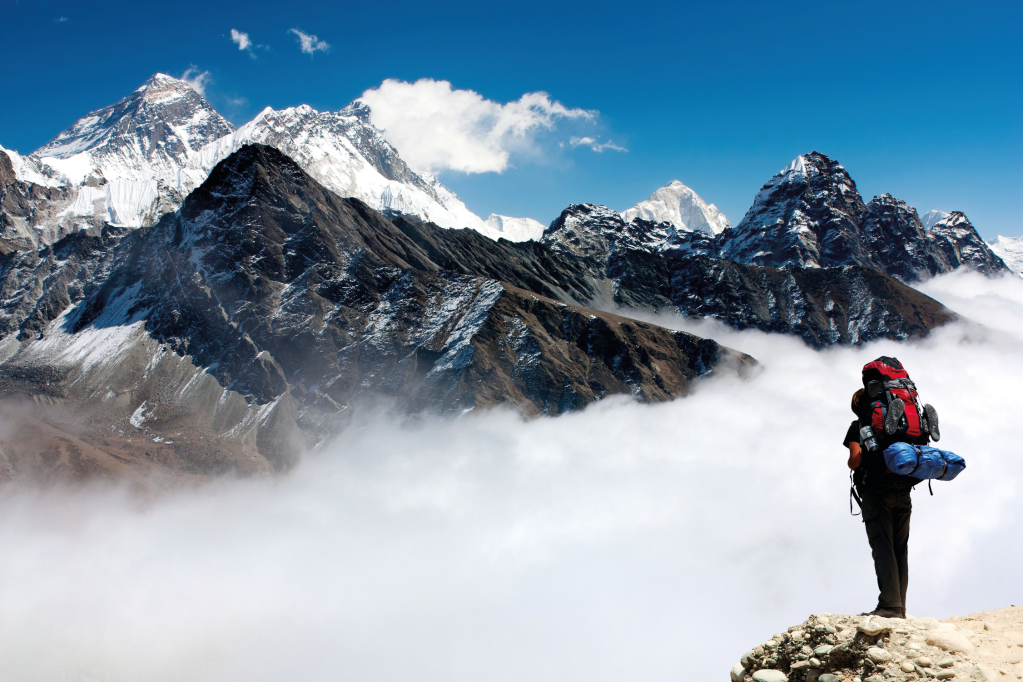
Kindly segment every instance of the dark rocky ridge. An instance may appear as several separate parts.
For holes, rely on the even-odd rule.
[[[535,244],[520,249],[465,231],[451,231],[406,220],[394,224],[356,200],[333,196],[274,148],[253,144],[222,162],[177,212],[134,232],[75,233],[37,252],[10,248],[3,261],[2,284],[8,301],[0,350],[0,392],[41,397],[79,430],[73,436],[93,447],[112,430],[149,448],[156,442],[168,467],[202,475],[234,468],[252,472],[288,467],[300,445],[326,437],[361,400],[388,400],[407,410],[458,411],[510,402],[526,413],[559,413],[619,392],[654,402],[685,395],[695,378],[724,363],[739,369],[753,360],[708,340],[582,307],[575,302],[600,290],[595,274]],[[244,461],[255,452],[263,464]]]
[[[940,223],[930,230],[923,226],[914,208],[886,193],[865,204],[844,166],[822,154],[814,152],[800,157],[763,186],[740,224],[712,238],[702,233],[677,233],[659,248],[713,256],[727,261],[774,267],[824,268],[857,265],[878,270],[907,283],[964,267],[991,275],[1009,271],[1000,258],[994,254],[962,213],[956,213],[955,228]],[[656,232],[665,229],[646,227]]]
[[[585,204],[569,206],[545,233],[543,241],[555,254],[588,262],[590,270],[611,283],[598,289],[606,292],[610,303],[628,308],[671,309],[688,316],[715,316],[733,327],[796,334],[816,348],[836,344],[858,344],[880,338],[904,339],[919,336],[956,318],[955,314],[929,297],[878,271],[858,265],[828,268],[771,268],[713,258],[696,249],[678,248],[677,243],[711,243],[714,239],[702,233],[678,233],[668,225],[636,220],[626,224],[619,214],[603,207]]]

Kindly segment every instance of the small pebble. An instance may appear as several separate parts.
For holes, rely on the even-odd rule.
[[[745,669],[742,664],[736,664],[730,671],[730,676],[731,682],[742,682],[744,678],[745,673]]]
[[[922,667],[928,667],[932,665],[932,660],[926,656],[922,656],[917,658],[916,663]]]
[[[938,666],[944,668],[954,666],[955,660],[951,658],[947,658],[942,660],[937,663]]]
[[[809,663],[811,667],[815,668],[819,668],[821,665],[821,661],[814,657],[809,659]]]
[[[814,649],[812,653],[819,657],[823,657],[828,656],[834,647],[832,645],[824,644]]]
[[[943,680],[950,679],[954,678],[956,674],[954,670],[946,669],[939,672],[934,677],[939,680]]]
[[[914,672],[915,668],[914,664],[908,660],[904,660],[901,664],[902,671],[907,672]]]

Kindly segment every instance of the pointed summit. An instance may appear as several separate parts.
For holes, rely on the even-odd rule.
[[[188,157],[206,144],[233,131],[234,127],[214,110],[205,99],[185,81],[158,72],[131,94],[117,102],[88,114],[33,154],[66,177],[69,182],[79,184],[94,174],[110,181],[115,179],[156,180],[185,191],[195,185],[179,173],[189,166]]]
[[[700,231],[714,236],[732,227],[726,217],[712,204],[708,204],[690,188],[677,179],[672,182],[656,191],[647,199],[624,211],[622,215],[628,223],[637,218],[654,222],[668,222],[680,231]]]

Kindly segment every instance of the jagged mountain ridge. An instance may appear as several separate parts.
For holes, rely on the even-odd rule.
[[[854,182],[843,166],[822,154],[813,152],[799,157],[765,184],[742,220],[736,227],[722,234],[711,247],[717,257],[737,262],[771,266],[824,267],[856,264],[877,269],[905,281],[912,281],[966,266],[987,274],[1003,272],[1007,269],[960,212],[954,229],[925,229],[915,211],[904,202],[886,193],[864,204]]]
[[[261,142],[280,148],[336,194],[359,198],[372,207],[389,214],[410,213],[445,227],[471,227],[495,239],[528,240],[542,231],[534,220],[492,215],[486,222],[467,209],[460,199],[434,177],[410,169],[370,120],[368,107],[358,101],[337,112],[318,112],[305,105],[277,111],[267,108],[237,131],[183,80],[157,73],[128,97],[84,117],[28,157],[4,149],[18,180],[43,186],[68,186],[72,191],[59,204],[47,203],[41,214],[47,218],[21,225],[23,232],[2,235],[47,244],[76,229],[100,228],[104,224],[131,227],[153,224],[161,215],[177,208],[187,194],[204,180],[216,163],[246,143]]]
[[[573,301],[597,290],[592,273],[544,259],[547,249],[533,243],[519,257],[549,267],[514,267],[506,257],[511,242],[496,243],[470,230],[449,230],[400,218],[397,225],[356,199],[339,199],[274,148],[250,144],[221,162],[176,213],[164,216],[157,224],[131,231],[108,227],[97,233],[77,232],[39,250],[10,250],[2,256],[4,299],[23,303],[5,312],[0,355],[0,389],[5,394],[41,395],[109,436],[107,426],[149,442],[176,443],[165,456],[190,471],[247,465],[217,443],[242,442],[276,470],[289,465],[297,442],[322,439],[363,399],[392,399],[408,410],[456,411],[509,402],[527,413],[558,413],[619,392],[656,402],[685,394],[694,378],[727,361],[740,366],[752,360],[707,340],[579,306]],[[511,282],[437,263],[420,243],[465,242],[509,271]],[[556,284],[545,292],[529,279],[574,280],[576,289]],[[444,254],[471,263],[472,248]],[[212,455],[204,460],[195,438],[205,438]]]
[[[611,303],[628,308],[669,309],[691,317],[713,316],[738,329],[752,328],[798,335],[812,346],[823,347],[835,344],[857,344],[880,338],[904,339],[925,334],[931,329],[955,319],[955,314],[921,293],[876,270],[857,265],[828,268],[772,268],[722,260],[677,245],[680,237],[691,247],[694,238],[710,244],[714,240],[700,233],[680,233],[667,223],[649,223],[636,219],[628,223],[617,213],[605,207],[584,204],[569,206],[544,234],[541,244],[560,254],[588,259],[591,268],[609,281],[603,289]]]
[[[961,212],[949,214],[928,213],[934,224],[925,229],[913,207],[887,193],[864,203],[851,177],[842,165],[815,151],[798,157],[763,186],[739,225],[716,233],[679,229],[670,221],[648,221],[636,216],[624,229],[609,209],[590,211],[592,218],[581,218],[567,231],[561,226],[559,232],[581,242],[595,239],[620,243],[622,248],[667,251],[706,256],[731,262],[780,268],[787,267],[813,268],[855,265],[872,268],[907,282],[965,267],[990,275],[1008,270]],[[628,222],[630,213],[621,219]]]

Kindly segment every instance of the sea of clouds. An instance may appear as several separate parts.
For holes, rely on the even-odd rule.
[[[957,274],[933,280],[920,288],[972,320],[943,328],[920,342],[813,351],[797,339],[663,317],[658,321],[709,335],[758,357],[764,370],[748,381],[725,375],[702,381],[693,395],[668,404],[644,405],[610,399],[577,414],[525,421],[506,410],[405,423],[380,415],[363,419],[337,442],[306,456],[296,470],[275,480],[227,480],[142,501],[116,488],[0,489],[0,680],[340,680],[376,682],[567,682],[721,680],[745,650],[813,613],[865,611],[875,606],[877,589],[862,523],[850,515],[843,438],[861,365],[881,354],[894,355],[905,363],[923,394],[941,412],[942,445],[966,457],[968,468],[957,480],[917,488],[910,545],[909,612],[940,617],[1023,603],[1023,460],[1020,456],[1023,361],[1023,281]]]

